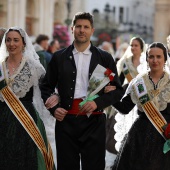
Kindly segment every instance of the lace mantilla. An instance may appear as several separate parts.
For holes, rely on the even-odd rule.
[[[163,111],[167,107],[167,103],[169,103],[170,101],[170,76],[166,71],[164,75],[164,76],[158,83],[156,91],[158,93],[154,94],[153,92],[155,91],[154,88],[152,81],[149,78],[149,77],[148,73],[143,75],[143,78],[150,98],[154,103],[158,109],[159,111]],[[133,103],[137,104],[139,110],[142,111],[144,111],[143,110],[139,101],[132,86],[137,79],[141,77],[142,76],[138,76],[130,83],[130,87],[127,90],[127,94],[130,93],[131,93],[131,98],[133,102]]]

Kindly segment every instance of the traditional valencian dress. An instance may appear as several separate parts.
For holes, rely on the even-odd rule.
[[[42,67],[35,66],[36,61],[33,61],[23,58],[20,65],[11,77],[9,74],[9,70],[7,68],[7,59],[1,63],[1,71],[4,75],[5,81],[1,81],[0,85],[1,89],[0,94],[0,169],[5,170],[55,170],[51,148],[48,141],[45,130],[44,125],[40,117],[38,112],[43,110],[43,105],[39,104],[43,102],[41,102],[40,91],[38,86],[40,78],[44,74],[44,70],[42,70]],[[39,114],[43,114],[42,112]]]
[[[162,115],[166,122],[170,124],[170,75],[166,72],[156,85],[154,83],[148,73],[143,75],[139,75],[134,79],[131,82],[122,101],[114,105],[114,107],[124,114],[128,114],[136,104],[137,106],[137,112],[139,116],[134,123],[125,137],[122,143],[121,147],[114,164],[113,170],[170,170],[170,162],[169,164],[170,156],[170,151],[166,153],[163,153],[164,144],[166,140],[161,134],[162,126],[159,120]],[[159,112],[158,116],[155,115]]]

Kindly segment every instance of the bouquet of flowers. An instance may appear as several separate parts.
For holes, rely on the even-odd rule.
[[[87,101],[91,101],[98,97],[97,93],[106,85],[111,81],[113,81],[114,77],[115,74],[109,69],[108,68],[104,68],[104,67],[98,64],[95,69],[89,81],[89,85],[88,89],[87,96],[84,101],[83,101],[79,104],[80,106],[84,105]]]
[[[61,25],[57,25],[54,27],[53,38],[58,40],[60,44],[60,47],[63,48],[68,47],[70,44],[70,38],[68,30],[66,26]]]

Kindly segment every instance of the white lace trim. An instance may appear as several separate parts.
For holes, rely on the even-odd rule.
[[[136,106],[134,109],[129,112],[129,114],[125,115],[122,114],[118,112],[115,117],[116,122],[114,126],[115,134],[114,138],[116,141],[115,148],[118,152],[119,151],[121,143],[125,135],[126,134],[127,134],[132,125],[138,116],[136,110]],[[128,57],[120,59],[120,61],[118,61],[117,70],[118,68],[118,75],[120,75],[123,69],[123,68],[124,62],[128,68],[128,69],[130,73],[133,78],[137,76],[138,74],[136,66],[135,68],[132,61],[132,56],[128,56]],[[123,84],[128,83],[126,79]]]
[[[122,113],[117,113],[115,117],[116,122],[114,126],[114,129],[116,133],[115,132],[114,138],[116,141],[115,148],[118,152],[119,151],[121,143],[125,135],[126,134],[127,134],[132,125],[138,117],[137,111],[137,107],[136,107],[133,109],[126,115],[120,114]]]

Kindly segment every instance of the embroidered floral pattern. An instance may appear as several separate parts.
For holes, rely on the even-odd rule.
[[[33,85],[31,72],[30,71],[28,63],[26,62],[24,67],[21,70],[19,74],[18,73],[16,77],[15,77],[13,82],[11,88],[16,95],[22,97],[24,97],[29,90],[32,85]]]
[[[9,73],[7,68],[5,64],[6,70],[5,72],[7,83],[11,88],[14,93],[15,93],[18,98],[21,98],[25,96],[26,94],[35,83],[34,82],[33,77],[33,73],[31,71],[30,65],[24,60],[22,60],[22,62],[19,67],[16,71],[12,76],[9,76]],[[0,100],[3,101],[4,101],[1,95],[0,93]]]

